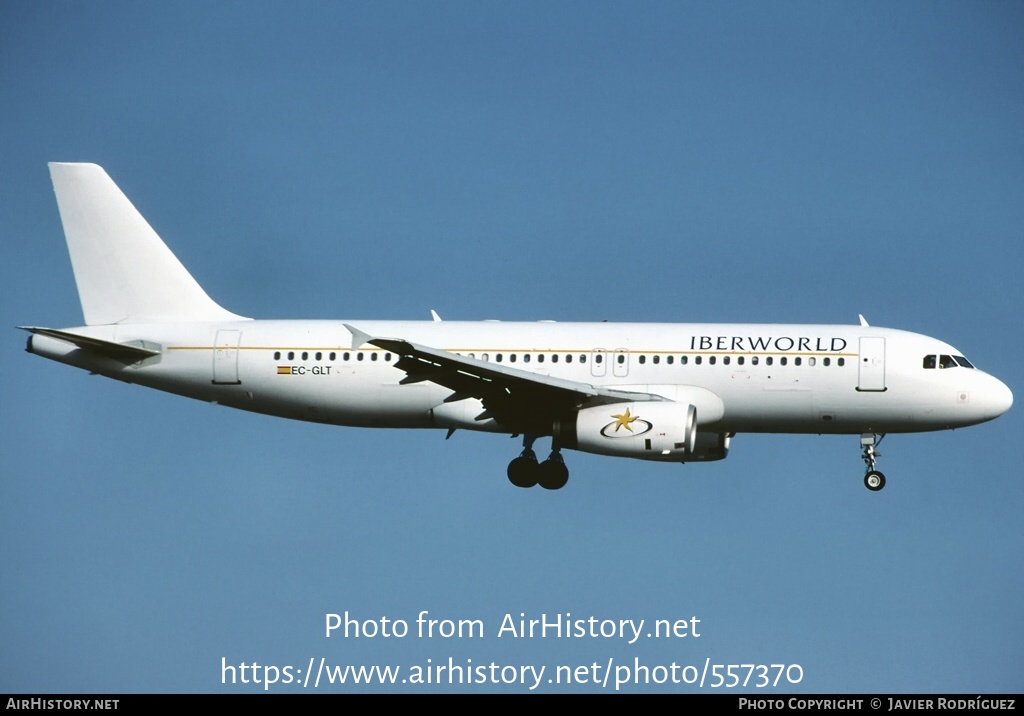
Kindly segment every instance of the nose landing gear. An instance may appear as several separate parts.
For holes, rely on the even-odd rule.
[[[886,479],[882,472],[875,470],[875,463],[880,454],[876,452],[876,448],[886,436],[872,433],[865,433],[861,435],[861,443],[863,450],[862,458],[867,466],[867,471],[864,478],[864,483],[867,488],[872,491],[879,491],[885,487]]]
[[[510,462],[507,469],[507,475],[510,482],[517,487],[528,488],[538,484],[544,489],[553,490],[561,489],[568,481],[569,473],[558,448],[553,446],[552,451],[547,459],[543,463],[538,463],[537,457],[532,447],[538,436],[524,434],[523,441],[524,448],[521,454]]]

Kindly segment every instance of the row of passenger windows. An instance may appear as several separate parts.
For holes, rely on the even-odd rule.
[[[626,354],[618,353],[613,356],[616,363],[623,366],[626,361]],[[691,356],[682,355],[678,357],[678,365],[688,365]],[[676,356],[670,355],[664,357],[664,364],[673,365],[676,361]],[[692,357],[694,365],[702,365],[705,356],[697,355]],[[604,362],[605,354],[597,353],[593,359],[595,363],[600,364]],[[647,364],[648,355],[642,354],[637,357],[637,362],[642,365]],[[760,356],[749,356],[750,365],[760,365]],[[707,357],[708,365],[716,365],[719,356],[712,355]],[[728,355],[720,357],[723,365],[730,365],[733,357]],[[747,356],[736,356],[736,365],[745,365]],[[651,357],[651,362],[656,365],[662,362],[662,355],[655,355]],[[774,358],[767,355],[764,359],[764,365],[770,366],[774,364]],[[783,355],[779,360],[779,365],[789,365],[789,357]],[[799,366],[803,364],[803,358],[797,355],[793,360],[793,365]],[[817,364],[817,357],[810,357],[806,359],[808,365],[813,366]],[[821,358],[823,366],[830,366],[832,359],[828,357]],[[559,354],[553,354],[549,357],[553,364],[559,362]],[[543,363],[545,359],[545,354],[541,353],[536,356],[536,362]],[[564,356],[565,363],[571,363],[574,359],[570,353]],[[522,354],[522,361],[528,363],[531,359],[531,354]],[[517,354],[509,354],[509,362],[515,363],[517,359]],[[845,359],[841,357],[836,360],[838,366],[845,366]],[[586,355],[582,354],[577,358],[580,363],[586,363]],[[495,362],[503,362],[502,354],[495,354]],[[487,354],[482,354],[481,358],[485,361],[489,359]],[[471,352],[468,357],[476,357]]]
[[[339,355],[336,351],[327,353],[319,352],[312,353],[305,351],[298,353],[291,351],[284,353],[280,351],[275,351],[274,356],[274,360],[281,360],[284,355],[289,360],[295,360],[299,355],[301,360],[306,361],[312,356],[314,361],[323,361],[325,354],[328,360],[332,362],[336,361]],[[348,361],[352,359],[353,352],[344,352],[340,354],[343,361]],[[355,359],[360,361],[364,360],[367,354],[361,351],[355,351]],[[379,352],[368,352],[369,360],[374,361],[379,360]],[[390,362],[392,358],[391,352],[387,352],[382,355],[385,362]]]
[[[336,361],[340,355],[336,352],[288,352],[274,351],[274,360],[281,360],[284,355],[289,360],[295,360],[297,356],[304,361],[310,360],[323,361],[325,354],[330,362]],[[586,364],[588,355],[553,354],[537,353],[536,363],[544,363],[546,359],[555,364],[563,361],[568,364],[575,362]],[[355,351],[340,353],[341,361],[355,360],[362,361],[367,354],[372,362],[379,360],[380,353],[376,351]],[[653,355],[650,362],[656,365],[662,364],[673,365],[677,360],[676,356]],[[529,353],[521,354],[510,353],[507,357],[509,363],[516,363],[521,357],[522,363],[530,363],[533,355]],[[619,353],[614,355],[615,362],[620,365],[624,365],[626,358],[625,354]],[[745,366],[748,356],[735,356],[735,365]],[[688,365],[691,356],[683,355],[677,357],[679,365]],[[749,356],[749,365],[756,366],[760,364],[761,356]],[[714,365],[718,363],[719,356],[711,355],[706,357],[708,365]],[[804,357],[796,356],[791,359],[794,366],[803,366]],[[764,356],[763,361],[765,366],[773,366],[775,360],[773,356]],[[592,358],[597,365],[604,362],[605,354],[599,353]],[[721,356],[721,364],[731,366],[733,356]],[[703,365],[704,356],[697,355],[692,357],[694,365]],[[505,361],[505,353],[495,353],[494,362],[501,363]],[[777,359],[780,366],[789,365],[789,356],[782,356]],[[819,358],[811,356],[806,359],[808,366],[816,366]],[[832,357],[823,357],[820,364],[827,367],[832,364]],[[640,365],[647,364],[648,356],[644,354],[638,356],[637,360]],[[389,363],[392,359],[391,352],[385,352],[382,359]],[[490,353],[481,353],[480,359],[489,363]],[[835,360],[838,366],[845,366],[845,358],[840,357]],[[467,357],[474,358],[478,356],[474,353],[467,353]]]
[[[797,356],[792,359],[793,366],[803,366],[803,356]],[[749,356],[750,365],[756,366],[760,364],[760,356]],[[817,366],[818,358],[812,356],[807,358],[807,366]],[[723,365],[730,365],[733,357],[728,355],[720,357]],[[735,358],[736,365],[745,365],[747,357],[742,355]],[[781,356],[778,360],[781,367],[789,364],[789,356]],[[766,356],[763,363],[767,366],[772,366],[774,362],[774,356]],[[821,364],[826,367],[832,364],[832,357],[825,357],[821,359]],[[713,365],[717,363],[718,356],[712,355],[707,358],[708,364]],[[687,364],[689,356],[684,355],[679,357],[679,363],[683,365]],[[652,358],[652,364],[660,364],[661,356],[655,354]],[[638,363],[642,365],[646,363],[647,356],[641,354],[638,358]],[[845,366],[845,358],[840,357],[835,360],[838,366]],[[696,365],[701,365],[703,356],[698,355],[693,358]],[[617,363],[624,364],[624,355],[616,355]],[[665,358],[665,363],[672,365],[674,357],[670,355]]]

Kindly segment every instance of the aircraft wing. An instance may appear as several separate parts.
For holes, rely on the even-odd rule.
[[[664,397],[648,393],[627,391],[542,375],[518,368],[476,359],[397,338],[381,338],[371,336],[350,325],[344,324],[353,336],[353,350],[367,343],[392,352],[400,357],[395,366],[406,373],[400,384],[430,381],[454,391],[444,402],[475,398],[480,399],[486,410],[476,418],[482,420],[492,418],[511,431],[523,433],[530,432],[543,434],[550,431],[553,419],[576,411],[581,408],[604,404],[628,402],[665,401]]]

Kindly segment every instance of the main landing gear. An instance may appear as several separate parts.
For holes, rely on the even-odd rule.
[[[537,457],[532,447],[538,436],[524,435],[523,440],[524,448],[520,456],[512,460],[508,465],[507,474],[509,481],[517,487],[528,488],[538,484],[542,487],[549,490],[557,490],[565,486],[569,475],[568,470],[560,453],[560,449],[553,446],[552,451],[547,459],[543,463],[538,463]]]
[[[872,491],[879,491],[885,487],[886,479],[882,472],[875,470],[875,466],[876,458],[880,457],[880,453],[876,453],[876,448],[886,436],[872,433],[865,433],[861,435],[861,443],[863,450],[862,458],[867,466],[867,471],[864,478],[864,483],[867,488]]]

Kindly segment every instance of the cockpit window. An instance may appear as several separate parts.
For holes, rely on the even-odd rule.
[[[948,368],[963,367],[973,369],[975,368],[964,356],[938,355],[929,355],[924,357],[923,362],[923,368],[928,369],[940,368],[944,369]]]

